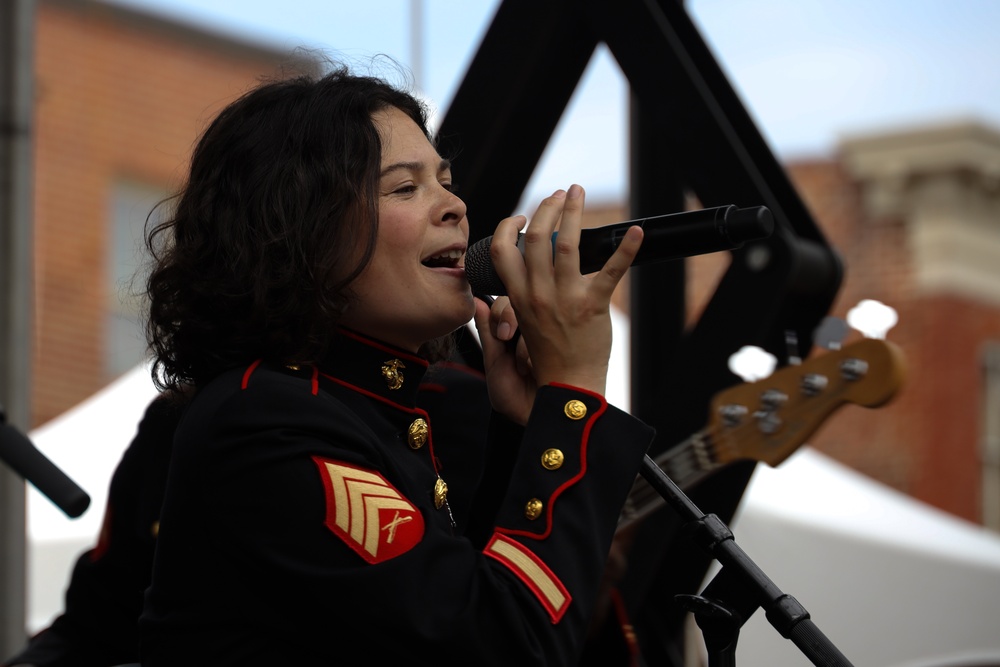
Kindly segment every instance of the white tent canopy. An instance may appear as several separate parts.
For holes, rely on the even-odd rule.
[[[809,612],[816,625],[854,664],[890,667],[968,667],[972,665],[1000,665],[1000,536],[920,503],[805,447],[774,469],[759,464],[731,526],[737,543],[784,593],[794,596]],[[744,627],[737,643],[737,664],[809,665],[792,641],[782,638],[758,610]]]
[[[81,517],[72,520],[32,486],[28,485],[26,502],[27,560],[28,573],[27,616],[28,629],[33,632],[48,624],[63,607],[63,596],[74,562],[79,554],[96,543],[106,504],[111,475],[132,438],[146,407],[156,394],[148,367],[144,365],[130,371],[70,410],[29,433],[29,437],[36,447],[91,496],[91,505]]]
[[[805,447],[776,469],[758,466],[732,524],[737,542],[783,592],[793,595],[810,613],[815,623],[854,664],[875,667],[967,667],[1000,663],[1000,537],[891,490]],[[29,434],[34,444],[92,496],[92,506],[80,519],[70,519],[31,487],[28,498],[29,630],[41,628],[61,609],[63,592],[75,557],[96,540],[112,472],[131,439],[146,406],[155,394],[148,368],[140,366],[72,410]],[[741,630],[737,652],[738,664],[789,667],[809,664],[796,646],[776,633],[759,610]],[[608,399],[618,406],[628,406],[627,319],[615,313],[615,336]]]

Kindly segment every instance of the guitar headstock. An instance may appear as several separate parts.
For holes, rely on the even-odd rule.
[[[712,400],[708,432],[714,444],[718,463],[722,464],[742,459],[760,460],[774,466],[789,456],[815,432],[827,417],[840,406],[850,403],[872,408],[885,404],[896,394],[905,379],[904,355],[896,345],[882,339],[864,339],[780,370],[765,379],[738,385],[720,392]]]

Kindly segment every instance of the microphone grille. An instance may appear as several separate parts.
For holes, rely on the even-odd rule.
[[[506,296],[506,290],[493,266],[490,255],[492,236],[488,236],[478,241],[468,248],[465,259],[465,269],[468,280],[475,295]]]

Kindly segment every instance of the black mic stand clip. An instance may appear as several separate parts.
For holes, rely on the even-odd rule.
[[[700,595],[677,595],[674,599],[688,611],[692,612],[704,637],[711,667],[734,667],[736,645],[740,629],[758,607],[764,609],[768,621],[784,638],[792,640],[812,663],[820,667],[853,667],[850,663],[812,621],[808,612],[795,598],[782,592],[737,544],[729,527],[714,514],[705,515],[647,455],[640,469],[641,475],[671,506],[685,522],[684,528],[699,545],[721,564],[722,568]]]

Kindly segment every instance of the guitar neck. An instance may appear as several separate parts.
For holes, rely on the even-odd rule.
[[[700,431],[679,444],[654,458],[654,463],[683,490],[688,490],[721,466],[707,431]],[[666,502],[654,488],[642,477],[638,476],[635,481],[621,513],[617,529],[619,531],[639,521],[664,506]]]

